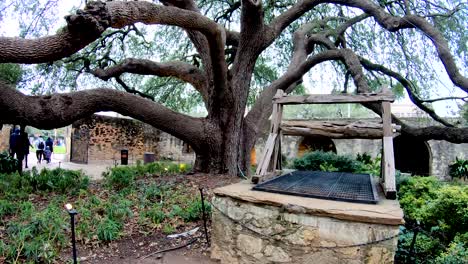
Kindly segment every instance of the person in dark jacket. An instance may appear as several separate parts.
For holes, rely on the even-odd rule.
[[[41,163],[44,153],[45,145],[43,139],[39,137],[38,142],[36,146],[36,155],[38,163]]]
[[[28,134],[25,132],[24,132],[20,134],[21,146],[22,155],[23,155],[25,163],[25,168],[28,168],[28,163],[27,165],[30,146],[32,146],[29,140]]]
[[[49,147],[50,151],[53,152],[53,140],[49,137],[48,137],[45,143],[45,146],[48,147]]]
[[[17,156],[19,141],[19,136],[20,130],[16,128],[14,128],[14,129],[10,136],[9,143],[9,149],[10,155],[11,157],[15,157],[15,153]]]

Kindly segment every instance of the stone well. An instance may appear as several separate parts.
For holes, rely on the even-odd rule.
[[[216,189],[212,202],[214,206],[212,217],[213,221],[211,258],[220,260],[222,264],[251,264],[284,263],[305,264],[318,263],[322,264],[333,263],[393,263],[399,232],[399,225],[403,224],[403,213],[399,206],[398,201],[386,200],[380,193],[380,202],[376,204],[362,204],[300,197],[256,191],[250,189],[254,186],[248,182],[242,182]]]

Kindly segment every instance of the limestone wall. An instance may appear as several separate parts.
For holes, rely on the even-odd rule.
[[[214,209],[212,215],[212,250],[211,257],[220,260],[222,264],[259,264],[282,263],[307,264],[316,263],[325,264],[349,263],[353,264],[364,263],[393,263],[398,238],[394,237],[399,233],[399,225],[392,225],[376,224],[342,220],[316,215],[301,213],[290,213],[280,208],[273,206],[255,204],[226,197],[216,196],[213,200]],[[391,239],[376,243],[369,242],[387,239]],[[360,246],[353,246],[367,243],[371,244]]]
[[[9,145],[10,131],[12,127],[11,125],[3,125],[2,129],[0,131],[0,152],[8,151],[9,149]]]
[[[440,179],[445,180],[449,179],[448,172],[448,166],[455,161],[456,157],[467,159],[468,157],[468,144],[456,144],[441,140],[431,140],[426,143],[430,154],[428,167],[431,175],[435,176]],[[337,151],[337,154],[355,156],[359,153],[367,153],[374,157],[380,154],[382,145],[381,140],[359,139],[332,139]],[[298,149],[303,137],[297,136],[283,136],[282,143],[282,152],[290,161],[298,156]],[[261,138],[257,141],[256,148],[256,156],[261,157],[265,142],[265,138]],[[398,155],[395,159],[399,159]]]
[[[448,165],[453,163],[457,157],[459,158],[468,159],[468,144],[453,144],[449,142],[445,141],[430,140],[428,143],[431,153],[431,174],[436,176],[442,179],[449,179],[448,172]]]

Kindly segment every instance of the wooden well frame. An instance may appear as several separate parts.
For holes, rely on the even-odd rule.
[[[291,135],[310,135],[310,128],[306,129],[289,125],[287,127],[282,125],[283,105],[302,104],[331,104],[354,103],[377,103],[381,104],[382,110],[382,125],[380,128],[383,132],[378,134],[382,139],[382,157],[380,181],[384,192],[387,199],[396,199],[395,163],[394,159],[393,140],[393,132],[400,128],[391,124],[391,103],[396,99],[390,91],[383,89],[382,93],[362,93],[354,95],[339,94],[333,95],[324,95],[318,94],[314,95],[292,96],[285,95],[283,90],[278,90],[273,99],[273,109],[269,134],[264,150],[257,166],[256,174],[252,178],[252,183],[260,183],[279,174],[277,172],[282,170],[281,159],[281,142],[284,131]],[[335,138],[346,138],[345,131],[339,131],[335,133]],[[359,138],[359,130],[353,134],[353,138]],[[370,137],[361,137],[365,139]],[[373,133],[374,137],[377,133]]]

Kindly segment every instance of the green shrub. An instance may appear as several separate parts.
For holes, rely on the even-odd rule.
[[[132,212],[131,207],[133,204],[130,200],[126,199],[125,198],[118,195],[110,198],[108,203],[106,205],[106,211],[108,218],[118,222],[123,222],[126,218],[131,217],[133,213]]]
[[[164,212],[162,210],[161,206],[160,206],[156,204],[156,205],[145,211],[144,210],[143,217],[149,218],[148,219],[154,224],[159,224],[163,222],[166,218],[166,216]]]
[[[184,173],[190,170],[192,168],[190,166],[184,163],[179,164],[170,162],[154,162],[143,165],[139,160],[135,166],[122,166],[110,168],[105,172],[104,171],[103,176],[107,185],[117,190],[121,190],[127,188],[134,188],[136,179],[137,179],[149,174],[152,175],[158,175],[173,174]]]
[[[98,225],[97,228],[97,236],[99,240],[108,242],[111,241],[115,240],[120,236],[120,232],[122,227],[119,223],[107,217],[103,219],[102,219]]]
[[[369,155],[365,153],[363,154],[358,154],[356,158],[357,161],[361,163],[360,167],[357,172],[362,173],[370,174],[376,176],[380,176],[381,172],[381,156],[379,155],[374,159]]]
[[[104,178],[106,185],[113,188],[117,190],[121,190],[125,188],[130,188],[134,186],[136,177],[136,173],[132,167],[126,166],[121,166],[119,167],[111,168],[110,171],[109,171],[104,174]]]
[[[0,223],[2,222],[2,218],[15,212],[16,207],[14,203],[8,200],[2,200],[4,199],[0,200]]]
[[[409,219],[413,219],[418,221],[422,220],[425,208],[428,202],[434,200],[437,196],[437,192],[441,185],[441,183],[434,177],[411,177],[404,183],[400,184],[399,198],[400,204],[405,214]]]
[[[320,165],[322,165],[322,168],[332,168],[340,172],[358,172],[361,167],[361,163],[355,160],[348,156],[337,155],[337,154],[330,152],[315,151],[313,152],[307,153],[300,158],[298,158],[293,161],[293,167],[298,170],[309,170],[316,171],[321,170]],[[325,167],[323,167],[325,163]]]
[[[4,196],[8,196],[12,198],[26,198],[28,193],[31,193],[35,191],[54,192],[65,194],[66,193],[77,193],[82,189],[86,189],[89,183],[89,178],[80,171],[67,170],[58,168],[50,170],[48,169],[44,169],[39,173],[35,167],[30,171],[25,171],[21,176],[18,172],[7,174],[0,174],[0,197]]]
[[[176,229],[170,224],[166,223],[168,224],[164,224],[163,229],[164,230],[162,230],[164,234],[170,234],[174,233]]]
[[[185,222],[191,222],[196,221],[200,219],[202,219],[202,204],[200,199],[196,199],[191,202],[186,209],[185,217],[183,218]],[[205,203],[205,212],[208,216],[209,215],[211,211],[211,206],[207,203]]]
[[[450,165],[449,166],[449,175],[453,178],[460,178],[467,179],[468,177],[468,160],[460,159],[459,160],[457,156],[455,162]]]
[[[29,181],[34,190],[43,191],[54,191],[59,193],[63,193],[72,192],[77,193],[81,189],[86,189],[89,183],[89,178],[84,175],[82,171],[67,170],[59,168],[50,170],[48,169],[44,169],[39,173],[34,169],[30,172],[23,176],[29,178]]]
[[[410,230],[416,226],[422,230],[417,236],[414,250],[415,256],[408,255],[409,249],[413,236],[413,232],[400,236],[396,258],[399,263],[426,263],[425,260],[432,259],[436,259],[435,263],[459,263],[458,259],[465,257],[468,244],[468,186],[441,183],[435,177],[410,177],[406,180],[401,182],[399,191],[400,203],[405,214],[406,225]]]
[[[15,172],[18,167],[18,165],[19,161],[8,154],[8,152],[4,152],[0,153],[0,173],[11,173]]]
[[[435,263],[439,264],[451,264],[466,263],[468,259],[468,233],[464,233],[455,237],[453,241],[449,245],[446,251],[442,253],[436,258]]]

